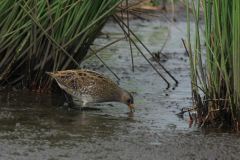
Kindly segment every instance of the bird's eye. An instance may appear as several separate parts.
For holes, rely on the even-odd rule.
[[[127,103],[130,104],[131,102],[130,98],[129,100],[128,98]]]

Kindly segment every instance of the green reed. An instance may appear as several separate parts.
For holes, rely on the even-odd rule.
[[[27,1],[21,0],[17,1],[9,0],[0,0],[0,85],[8,83],[11,85],[15,85],[20,83],[27,88],[31,89],[44,88],[50,79],[45,75],[45,71],[66,70],[64,69],[75,68],[80,65],[76,62],[80,62],[85,56],[90,46],[98,35],[110,16],[115,13],[116,7],[124,0],[89,0],[85,1],[81,0],[63,0],[59,1],[55,0],[50,1],[46,0]]]
[[[198,110],[198,118],[203,118],[203,122],[202,126],[208,122],[217,127],[228,126],[234,126],[237,130],[240,119],[239,105],[240,87],[240,44],[239,46],[240,38],[240,33],[239,29],[240,23],[240,11],[239,13],[240,3],[238,0],[225,0],[221,1],[217,0],[205,0],[193,2],[193,0],[187,1],[188,33],[188,46],[189,58],[191,69],[191,76],[193,96]],[[190,39],[190,21],[189,19],[190,13],[189,5],[191,5],[194,19],[195,21],[195,38],[192,43]],[[202,33],[199,29],[199,9],[201,9],[204,14],[205,31]],[[206,43],[205,51],[201,52],[200,38],[200,34],[203,34]],[[199,89],[203,91],[204,95],[200,97]],[[204,55],[206,62],[202,61]]]

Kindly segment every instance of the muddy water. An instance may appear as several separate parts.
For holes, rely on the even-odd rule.
[[[238,159],[240,147],[238,145],[240,141],[238,133],[231,130],[203,129],[199,129],[197,124],[189,125],[187,113],[182,118],[175,115],[182,108],[191,108],[190,74],[187,57],[180,38],[186,39],[186,33],[179,30],[174,26],[171,35],[163,51],[168,58],[162,56],[161,60],[163,64],[174,76],[180,83],[176,86],[174,82],[157,63],[151,60],[151,62],[166,78],[171,84],[170,88],[166,89],[167,85],[144,59],[142,55],[134,48],[134,65],[135,72],[131,72],[131,59],[127,41],[122,41],[98,54],[121,79],[118,83],[122,87],[133,93],[136,113],[131,114],[127,106],[117,103],[88,104],[82,111],[79,110],[81,103],[74,100],[74,105],[70,107],[66,107],[62,106],[65,99],[61,93],[41,94],[35,92],[21,91],[0,91],[0,159],[112,159],[213,159]],[[160,50],[168,31],[169,23],[162,23],[158,21],[150,22],[144,22],[135,20],[131,22],[132,28],[139,37],[148,47],[153,52]],[[93,48],[95,50],[123,36],[115,23],[109,23],[103,30],[110,33],[110,39],[106,39],[104,35],[95,41]],[[95,56],[81,64],[83,68],[91,69],[105,74],[115,81],[118,79],[105,67],[101,63]],[[183,23],[176,23],[177,27],[185,30],[187,24]],[[150,59],[151,59],[147,52],[143,53]]]

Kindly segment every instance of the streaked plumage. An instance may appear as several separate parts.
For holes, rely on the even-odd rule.
[[[47,72],[45,73],[49,75],[52,77],[57,81],[58,85],[68,93],[73,96],[77,98],[78,100],[83,101],[83,103],[82,107],[86,105],[87,103],[114,102],[120,102],[125,104],[129,106],[129,107],[132,112],[133,106],[133,96],[127,91],[118,86],[117,84],[107,77],[97,72],[89,70],[85,70],[81,69],[83,70],[72,70],[58,71],[55,73]]]

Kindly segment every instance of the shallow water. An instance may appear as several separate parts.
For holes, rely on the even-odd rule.
[[[217,129],[199,129],[197,124],[189,125],[187,113],[181,118],[175,115],[182,108],[191,108],[190,73],[188,59],[180,38],[187,39],[185,33],[173,27],[171,35],[163,51],[168,58],[163,64],[174,76],[180,83],[176,86],[174,82],[155,61],[150,60],[154,65],[166,78],[171,84],[169,90],[163,80],[144,59],[140,53],[134,48],[134,60],[135,72],[131,72],[131,62],[130,53],[127,41],[122,41],[102,51],[98,54],[121,79],[118,84],[134,94],[134,99],[135,111],[132,115],[125,104],[115,103],[88,104],[81,112],[80,108],[82,102],[74,101],[74,106],[68,107],[61,106],[64,102],[65,98],[61,93],[39,93],[27,91],[9,91],[4,90],[0,91],[0,159],[112,159],[213,159],[238,159],[240,146],[238,144],[240,141],[238,133],[231,130]],[[130,22],[132,23],[132,29],[147,46],[153,52],[157,52],[161,47],[167,35],[169,24],[158,21],[150,22],[144,22],[135,20]],[[110,33],[110,39],[106,39],[104,35],[94,42],[93,50],[96,50],[109,43],[123,36],[115,23],[109,23],[103,30]],[[95,56],[81,64],[84,68],[95,70],[108,76],[115,81],[118,79],[105,67],[101,63]],[[186,23],[176,23],[176,25],[184,30],[186,27]],[[144,50],[144,54],[150,59],[150,55]]]

